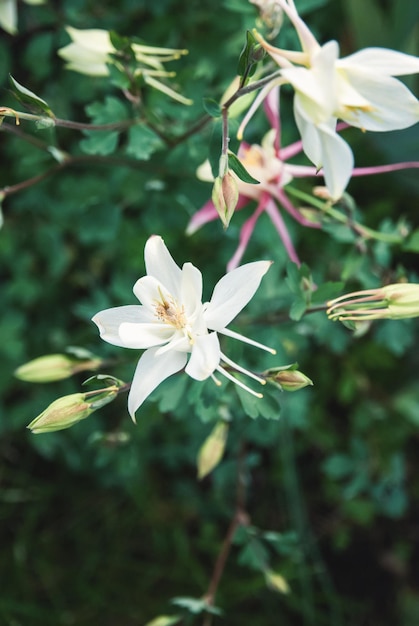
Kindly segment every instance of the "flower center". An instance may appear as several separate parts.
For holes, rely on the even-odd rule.
[[[160,291],[160,300],[156,301],[155,308],[157,318],[161,321],[174,327],[179,330],[185,328],[186,324],[186,318],[183,306],[179,306],[179,305],[172,296],[167,300]]]

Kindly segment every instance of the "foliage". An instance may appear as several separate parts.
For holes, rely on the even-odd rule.
[[[236,129],[255,96],[234,102],[225,172],[218,171],[224,118],[223,98],[239,70],[243,87],[265,78],[269,65],[252,34],[254,27],[268,35],[256,6],[244,1],[177,0],[104,2],[18,3],[17,29],[10,23],[0,42],[2,189],[3,226],[0,232],[0,337],[1,521],[5,545],[0,560],[0,622],[8,626],[183,624],[340,625],[354,623],[410,626],[418,621],[416,518],[419,470],[415,444],[419,422],[417,319],[380,320],[350,329],[326,317],[326,302],[348,291],[373,289],[398,282],[418,283],[418,180],[414,170],[394,171],[384,176],[354,177],[338,205],[312,193],[312,180],[295,178],[284,191],[304,217],[322,227],[306,228],[282,210],[283,220],[303,264],[291,262],[266,212],[262,213],[242,261],[274,260],[255,297],[232,325],[237,332],[277,349],[277,355],[264,354],[225,336],[228,356],[268,380],[262,400],[225,381],[218,389],[210,379],[200,383],[179,372],[152,392],[133,425],[126,410],[126,394],[139,353],[102,343],[90,318],[100,310],[136,302],[131,287],[144,274],[143,249],[150,234],[159,233],[180,265],[190,260],[205,273],[204,289],[217,283],[234,253],[242,230],[256,206],[254,198],[233,214],[227,230],[215,219],[190,236],[185,233],[190,219],[211,198],[211,186],[197,178],[196,169],[209,157],[216,178],[232,171],[242,185],[261,180],[241,161]],[[338,38],[345,56],[359,47],[381,45],[417,55],[417,2],[391,2],[391,21],[384,2],[295,2],[320,42]],[[116,53],[108,60],[109,76],[93,77],[66,70],[56,51],[69,43],[66,26],[111,30]],[[344,131],[360,167],[417,159],[418,126],[390,134]],[[122,57],[128,69],[135,65],[126,36],[140,44],[190,51],[163,66],[177,75],[158,77],[165,87],[193,101],[185,105],[146,80],[147,73],[132,77],[118,64]],[[59,400],[76,396],[79,402],[93,395],[71,429],[34,436],[25,427]],[[299,140],[292,114],[292,91],[285,85],[281,91],[282,145]],[[258,110],[244,131],[247,144],[260,144],[269,127],[266,117]],[[294,28],[285,20],[280,35],[285,47],[299,47]],[[284,390],[291,374],[309,386],[291,394]],[[30,382],[33,363],[47,371],[42,384]],[[308,165],[306,157],[298,153],[291,164]],[[417,75],[405,80],[414,92]],[[104,371],[90,379],[86,370]],[[21,380],[12,374],[24,365]],[[81,386],[88,378],[96,389]]]

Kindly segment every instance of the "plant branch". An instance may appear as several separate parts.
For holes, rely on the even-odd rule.
[[[237,472],[235,512],[232,518],[215,563],[211,579],[206,593],[204,597],[208,606],[214,606],[216,593],[228,559],[235,533],[238,527],[249,524],[249,519],[245,509],[245,497],[246,493],[245,486],[244,466],[245,456],[245,447],[243,442],[239,451]],[[204,619],[203,626],[211,626],[212,622],[212,616],[209,612]]]

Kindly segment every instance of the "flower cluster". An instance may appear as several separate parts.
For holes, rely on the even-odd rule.
[[[339,44],[334,40],[321,46],[298,14],[293,0],[276,0],[277,6],[283,10],[296,29],[302,48],[301,52],[277,48],[268,43],[256,32],[256,38],[280,68],[279,84],[289,83],[294,89],[294,117],[303,141],[304,152],[318,169],[323,168],[326,184],[333,199],[337,199],[341,196],[351,176],[354,162],[352,151],[348,145],[336,131],[337,118],[363,130],[376,131],[388,131],[410,127],[419,121],[419,102],[404,84],[393,77],[419,72],[419,58],[384,48],[367,48],[344,58],[339,59]]]

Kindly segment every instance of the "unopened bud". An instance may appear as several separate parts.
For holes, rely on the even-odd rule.
[[[15,376],[19,379],[24,381],[37,383],[50,382],[67,378],[80,371],[97,369],[101,364],[100,359],[93,358],[85,359],[79,359],[63,354],[51,354],[37,358],[22,365],[15,372]]]
[[[290,588],[288,583],[285,578],[281,575],[269,569],[264,572],[265,574],[265,579],[268,586],[272,589],[281,593],[286,594],[290,592]]]
[[[305,387],[313,384],[312,380],[300,371],[296,369],[299,364],[294,364],[272,368],[271,368],[262,373],[262,377],[266,380],[278,386],[282,390],[291,392],[293,391],[297,391]]]
[[[199,450],[197,461],[198,473],[198,478],[201,479],[208,475],[219,463],[222,458],[226,444],[228,432],[228,424],[223,421],[219,421],[216,425]]]
[[[26,427],[31,430],[33,434],[39,434],[66,429],[84,419],[116,398],[122,386],[118,385],[113,384],[105,388],[87,392],[67,395],[56,400],[51,404],[37,417]]]
[[[239,196],[239,192],[237,182],[233,175],[228,171],[222,178],[219,176],[215,179],[212,194],[212,200],[216,209],[225,228],[227,228],[236,208]]]
[[[88,417],[95,409],[91,408],[91,403],[86,400],[86,394],[80,393],[76,393],[59,398],[51,404],[37,417],[27,427],[33,434],[39,434],[56,431],[68,428],[72,426],[76,423]]]

